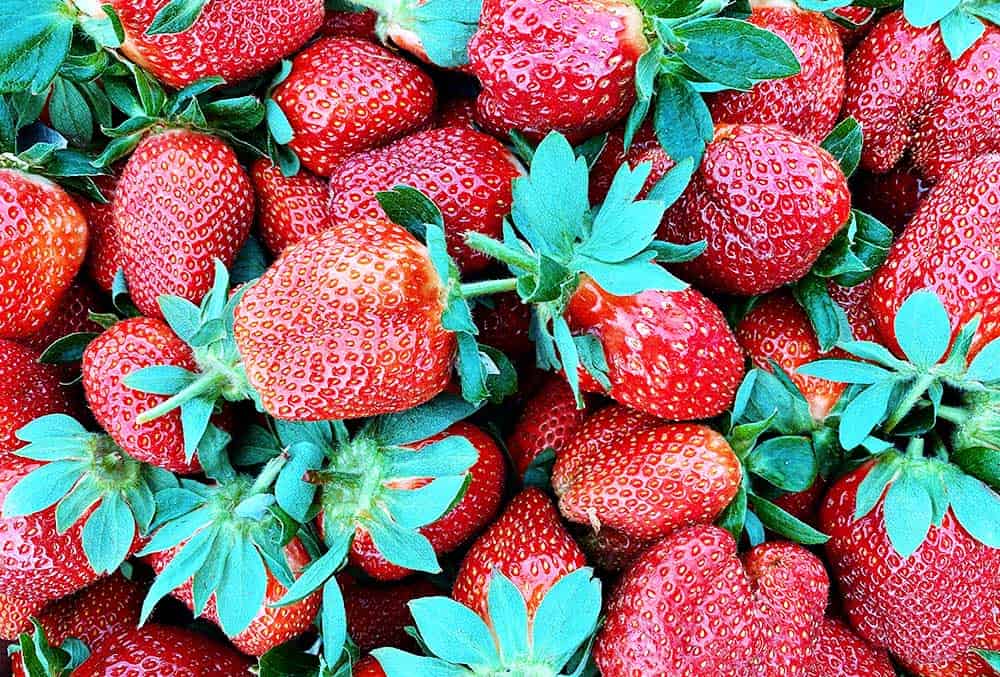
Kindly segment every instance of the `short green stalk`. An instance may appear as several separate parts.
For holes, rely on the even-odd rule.
[[[938,378],[937,376],[931,373],[926,373],[918,378],[909,388],[897,407],[895,408],[886,421],[884,429],[887,434],[891,433],[914,407],[920,399]]]

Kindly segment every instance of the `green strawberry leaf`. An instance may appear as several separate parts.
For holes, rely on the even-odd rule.
[[[869,386],[852,399],[842,413],[840,422],[839,433],[840,443],[845,450],[850,450],[860,445],[887,416],[889,405],[896,391],[896,384],[892,381],[882,381]]]
[[[951,342],[951,324],[947,313],[941,301],[935,293],[930,291],[918,291],[911,295],[903,304],[897,313],[894,323],[894,330],[897,341],[905,354],[915,366],[926,369],[938,363],[944,356]]]
[[[975,8],[957,7],[941,19],[940,28],[943,41],[952,59],[957,60],[984,34],[986,27],[975,15]]]
[[[293,518],[301,522],[305,522],[315,496],[317,488],[315,484],[305,481],[304,476],[310,470],[320,469],[326,456],[323,448],[307,441],[294,443],[286,449],[290,458],[280,472],[274,486],[274,495],[279,506]]]
[[[450,663],[467,665],[478,671],[501,668],[501,661],[490,629],[474,611],[447,597],[428,597],[410,601],[408,605],[424,643],[433,654]]]
[[[974,654],[975,653],[985,662],[998,674],[1000,674],[1000,652],[983,649],[973,649]]]
[[[433,522],[445,515],[463,496],[472,477],[467,474],[436,478],[424,486],[414,489],[389,489],[382,495],[388,510],[397,524],[404,529],[417,529]]]
[[[207,0],[170,0],[158,10],[152,21],[146,30],[146,35],[150,36],[181,33],[189,29],[200,16]]]
[[[477,449],[464,437],[452,435],[420,448],[419,453],[405,448],[390,448],[383,450],[384,476],[386,480],[417,478],[431,478],[464,474],[474,465],[478,458]]]
[[[750,472],[763,478],[776,487],[791,492],[804,491],[812,485],[816,478],[818,470],[816,460],[811,443],[807,438],[795,436],[783,436],[766,440],[754,448],[746,458],[746,467]]]
[[[426,403],[403,412],[384,415],[372,421],[372,434],[382,443],[388,445],[403,445],[423,440],[442,432],[452,425],[467,418],[477,411],[477,407],[462,399],[447,392]]]
[[[123,562],[129,554],[136,532],[135,520],[128,506],[118,493],[108,493],[84,524],[81,535],[82,546],[92,569],[99,573],[111,573]]]
[[[992,384],[1000,382],[1000,338],[992,341],[982,348],[973,359],[965,375],[966,379],[977,381],[987,384]]]
[[[192,577],[195,573],[205,562],[212,549],[212,545],[218,533],[218,529],[212,528],[206,528],[195,533],[190,539],[175,555],[154,580],[143,602],[140,617],[140,623],[144,623],[157,603],[170,592]],[[148,551],[152,542],[144,549]]]
[[[888,461],[878,461],[868,472],[859,485],[856,494],[854,519],[858,520],[870,513],[881,499],[889,483],[896,478],[898,471],[898,466],[893,455]]]
[[[857,168],[860,162],[863,140],[863,130],[855,118],[849,116],[839,123],[822,142],[822,147],[833,155],[840,164],[845,177],[851,177]]]
[[[238,538],[229,552],[216,592],[217,609],[222,629],[230,637],[234,637],[245,629],[264,605],[267,582],[267,571],[260,555],[248,538]]]
[[[950,460],[968,474],[982,481],[994,489],[1000,489],[1000,454],[999,450],[980,447],[957,448],[950,454]]]
[[[658,77],[656,105],[654,110],[653,125],[658,141],[670,157],[677,162],[691,157],[695,166],[700,165],[705,149],[714,136],[714,125],[708,108],[701,96],[688,81],[677,75],[665,71]]]
[[[400,526],[393,520],[380,517],[372,517],[361,520],[361,524],[369,533],[376,548],[389,562],[408,569],[430,573],[437,573],[441,571],[434,549],[426,537],[418,531]]]
[[[381,648],[373,651],[372,655],[376,658],[387,677],[411,677],[416,674],[425,677],[470,677],[473,673],[469,670],[440,659],[414,655],[394,648]]]
[[[739,542],[746,523],[748,504],[748,495],[745,486],[741,485],[738,492],[734,498],[725,509],[716,522],[719,527],[724,529],[730,533],[737,542]]]
[[[656,78],[660,71],[664,51],[662,43],[654,39],[650,44],[648,50],[638,59],[634,78],[636,87],[636,102],[627,118],[624,133],[624,148],[628,149],[631,145],[635,134],[647,117],[655,90]]]
[[[412,11],[403,24],[414,31],[431,62],[443,68],[456,68],[467,64],[469,60],[467,45],[478,27],[482,4],[482,0],[427,0]]]
[[[904,16],[908,23],[916,27],[922,27],[929,26],[941,20],[949,13],[961,4],[961,0],[904,0],[903,5]]]
[[[852,210],[848,223],[835,237],[821,255],[812,269],[812,273],[823,278],[833,278],[836,283],[845,286],[854,286],[867,280],[885,262],[893,239],[892,231],[878,220],[862,212]]]
[[[414,188],[404,185],[398,185],[389,191],[380,191],[375,195],[381,207],[392,221],[404,227],[419,240],[426,241],[426,227],[429,223],[444,228],[443,216],[437,206],[421,192]]]
[[[532,659],[554,666],[564,665],[584,642],[595,633],[601,609],[601,584],[590,568],[582,568],[561,577],[544,596],[535,613],[532,623]]]
[[[933,507],[932,500],[924,485],[911,474],[903,472],[889,486],[884,499],[883,508],[886,531],[895,550],[904,558],[908,558],[917,550],[928,534],[933,518]]]
[[[307,566],[282,598],[272,606],[279,607],[291,605],[307,597],[329,580],[344,563],[350,543],[353,537],[353,533],[343,529],[333,535],[334,543],[324,555]],[[332,536],[327,529],[326,535],[328,539]]]
[[[11,518],[36,513],[52,506],[67,493],[87,470],[87,464],[81,460],[58,460],[46,464],[28,473],[10,489],[3,502],[3,518]]]
[[[0,6],[0,24],[5,28],[0,34],[0,92],[14,92],[29,91],[35,94],[45,91],[66,58],[70,48],[75,22],[75,10],[70,4],[59,0],[5,0]]]
[[[335,578],[329,578],[323,586],[321,611],[320,616],[324,660],[330,665],[336,664],[344,650],[347,639],[347,619],[344,601],[341,589]]]
[[[100,334],[93,332],[75,332],[61,337],[45,348],[38,360],[42,364],[63,364],[80,362],[84,351],[91,341]]]
[[[57,76],[53,81],[48,105],[49,117],[53,127],[69,140],[73,145],[82,146],[88,146],[92,139],[94,128],[94,120],[90,107],[79,86],[65,78]]]
[[[957,471],[946,474],[946,483],[948,498],[955,516],[968,533],[978,541],[991,548],[1000,548],[1000,497],[984,483],[975,478]]]
[[[488,590],[488,611],[491,625],[496,636],[502,661],[507,665],[522,660],[530,655],[529,642],[529,625],[527,605],[519,589],[499,570],[494,570],[491,575]]]
[[[809,545],[819,545],[829,540],[829,536],[820,532],[783,510],[773,503],[757,495],[751,494],[748,497],[750,505],[754,512],[747,514],[747,528],[749,533],[751,526],[751,516],[755,514],[762,524],[772,531],[800,544]],[[759,542],[763,541],[761,532]]]
[[[810,273],[792,286],[793,295],[805,311],[816,334],[822,352],[827,352],[840,342],[853,339],[851,329],[845,312],[832,298],[829,293],[826,280],[814,274]]]

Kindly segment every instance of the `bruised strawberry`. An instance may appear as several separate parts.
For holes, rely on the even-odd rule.
[[[360,12],[328,10],[325,15],[320,32],[322,36],[337,37],[354,37],[373,41],[377,38],[375,30],[376,21],[378,16],[374,11],[366,10]]]
[[[323,38],[295,56],[290,74],[274,91],[273,99],[284,112],[294,132],[290,147],[310,171],[321,176],[329,176],[340,162],[353,153],[381,146],[416,130],[429,121],[435,105],[436,95],[432,80],[415,65],[368,41],[352,38]]]
[[[80,677],[104,677],[115,674],[160,676],[177,675],[212,675],[238,677],[250,674],[251,661],[227,645],[222,644],[192,630],[155,624],[149,624],[109,640],[92,650],[90,657],[72,673]]]
[[[481,302],[474,306],[473,315],[479,330],[478,342],[496,348],[515,361],[533,353],[534,347],[530,335],[531,308],[522,303],[515,293],[507,292],[490,297],[489,302]]]
[[[258,223],[264,244],[273,255],[277,256],[288,246],[296,243],[305,237],[327,229],[332,225],[329,209],[329,198],[325,182],[303,170],[294,176],[286,177],[267,158],[260,158],[252,166],[251,177],[259,205]]]
[[[55,413],[68,413],[72,411],[72,404],[60,383],[59,371],[54,367],[38,363],[39,353],[12,341],[0,340],[0,458],[24,445],[16,436],[15,432],[37,417]]]
[[[546,449],[554,450],[557,456],[585,419],[586,412],[578,407],[572,390],[565,380],[557,376],[550,376],[527,402],[507,441],[507,448],[513,462],[516,474],[521,478],[534,459]]]
[[[80,640],[89,647],[96,647],[108,639],[116,639],[138,626],[141,606],[145,591],[144,586],[116,572],[72,595],[51,603],[38,615],[38,620],[45,632],[47,640],[55,647],[72,637]]]
[[[827,617],[816,629],[814,642],[812,646],[812,657],[804,674],[808,677],[895,677],[896,673],[886,653],[876,649],[859,637],[843,622],[838,619]]]
[[[118,181],[117,175],[104,175],[93,178],[95,183],[109,202],[101,203],[85,198],[79,198],[78,203],[87,220],[89,235],[89,245],[85,264],[86,272],[99,288],[106,292],[111,292],[115,274],[124,267],[124,257],[113,214],[113,200]]]
[[[433,596],[439,593],[439,589],[426,579],[419,578],[394,584],[374,585],[360,583],[346,574],[336,576],[344,598],[347,621],[348,634],[362,652],[385,646],[408,649],[417,645],[404,629],[413,623],[407,603],[414,599]]]
[[[32,334],[21,338],[19,342],[41,353],[56,340],[73,333],[84,332],[99,332],[102,328],[89,318],[89,313],[102,310],[103,302],[87,282],[81,279],[76,279],[64,294],[56,311],[46,323]]]

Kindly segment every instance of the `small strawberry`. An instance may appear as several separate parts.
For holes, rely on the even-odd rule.
[[[45,631],[47,639],[54,645],[60,645],[71,637],[80,640],[89,647],[96,647],[106,640],[120,637],[138,626],[141,605],[145,590],[144,586],[125,577],[118,571],[78,592],[51,603],[37,616],[39,623]]]
[[[503,218],[509,213],[512,200],[511,181],[521,174],[520,163],[500,143],[485,134],[467,128],[446,128],[419,132],[381,148],[348,156],[330,175],[330,208],[333,221],[341,227],[351,227],[365,220],[386,217],[375,195],[380,191],[387,191],[398,185],[407,185],[422,191],[442,212],[448,239],[448,249],[463,273],[479,272],[490,263],[485,254],[468,248],[464,243],[465,235],[471,231],[499,238]]]
[[[812,658],[807,667],[804,677],[895,677],[896,673],[885,652],[876,649],[859,637],[843,622],[838,619],[826,617],[816,629],[814,642],[812,648]]]
[[[299,157],[305,167],[315,174],[328,177],[340,162],[353,153],[381,146],[416,130],[429,121],[434,109],[436,94],[432,80],[416,66],[375,44],[354,38],[323,38],[295,56],[290,74],[274,91],[273,99],[286,115],[294,134],[289,146]]]
[[[104,302],[84,279],[77,278],[63,294],[57,309],[46,323],[31,335],[20,338],[18,342],[34,350],[42,352],[58,339],[73,333],[95,333],[101,331],[101,327],[90,319],[89,314],[103,310]]]
[[[822,476],[817,475],[811,486],[802,491],[783,494],[774,498],[773,503],[789,514],[811,526],[815,526],[818,522],[818,510],[826,489],[826,482]]]
[[[251,661],[230,647],[191,630],[154,624],[148,624],[92,648],[90,657],[73,672],[74,677],[105,677],[109,675],[147,675],[151,677],[164,677],[176,675],[214,675],[229,677],[250,676]]]
[[[356,11],[327,10],[320,31],[321,35],[331,37],[353,37],[373,41],[377,39],[375,29],[377,14],[370,10]]]
[[[87,245],[88,231],[85,217],[75,202],[63,189],[43,177],[13,169],[0,169],[0,290],[0,338],[17,338],[32,334],[48,321],[56,311],[60,300],[83,263]]]
[[[348,634],[362,653],[380,647],[395,647],[401,649],[412,649],[417,645],[404,629],[413,623],[408,605],[411,600],[436,595],[441,591],[426,579],[419,578],[394,584],[376,585],[367,584],[356,581],[347,574],[339,574],[337,579],[343,594],[347,621]]]
[[[197,303],[212,288],[214,259],[219,259],[228,267],[247,238],[253,220],[254,202],[252,186],[232,149],[218,138],[200,132],[172,129],[152,134],[141,141],[123,168],[115,193],[113,213],[123,253],[125,274],[132,300],[143,314],[153,317],[163,316],[157,300],[166,293]]]
[[[473,315],[479,330],[478,339],[480,343],[496,348],[515,361],[534,353],[534,346],[530,336],[531,311],[529,306],[522,304],[516,293],[508,292],[493,296],[487,301],[476,304],[473,309]]]
[[[752,123],[777,125],[796,135],[818,144],[833,130],[839,116],[844,94],[844,50],[833,24],[820,13],[802,10],[793,4],[755,2],[749,21],[781,37],[793,50],[801,66],[800,74],[788,78],[757,83],[750,92],[726,91],[709,96],[707,101],[714,120],[718,123]]]
[[[81,197],[77,203],[86,217],[89,233],[89,243],[86,261],[86,272],[99,288],[106,292],[111,292],[114,278],[118,271],[124,268],[124,257],[114,218],[113,202],[118,180],[118,175],[105,175],[96,177],[94,181],[109,202],[103,203]]]
[[[507,441],[507,449],[513,462],[516,474],[521,478],[535,458],[547,449],[555,450],[557,457],[587,416],[585,410],[578,408],[574,394],[565,380],[557,376],[549,376],[539,389],[526,403]]]
[[[250,175],[259,205],[258,223],[264,244],[274,256],[280,255],[285,248],[312,234],[328,229],[332,224],[329,209],[329,195],[324,181],[303,170],[288,178],[266,158],[260,158],[253,164]]]
[[[35,418],[52,413],[69,413],[73,411],[73,405],[60,383],[60,376],[57,368],[38,363],[39,353],[14,342],[0,339],[0,456],[4,456],[24,445],[17,437],[16,432]]]
[[[372,656],[366,656],[353,665],[352,677],[386,677],[385,673],[382,669],[378,661]]]
[[[916,170],[905,164],[900,164],[883,174],[871,174],[865,173],[855,179],[856,186],[853,193],[856,207],[878,219],[898,233],[908,224],[931,188],[930,184],[920,176]]]

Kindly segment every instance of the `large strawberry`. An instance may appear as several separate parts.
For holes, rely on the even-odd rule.
[[[754,1],[749,21],[778,35],[792,48],[801,66],[800,74],[788,78],[757,83],[750,92],[726,91],[710,96],[707,102],[715,122],[774,124],[818,144],[832,131],[840,113],[844,92],[844,51],[833,23],[817,12],[803,11],[793,4],[764,2]]]
[[[36,417],[56,413],[69,413],[73,410],[71,401],[61,385],[59,373],[54,367],[38,364],[39,353],[14,342],[0,339],[0,457],[24,445],[14,433]]]
[[[232,149],[217,137],[183,129],[171,129],[150,135],[142,140],[124,167],[115,194],[113,213],[121,243],[125,274],[131,297],[141,312],[152,317],[163,316],[157,298],[165,293],[198,303],[213,285],[214,258],[230,265],[249,233],[254,213],[253,187]]]
[[[0,338],[15,338],[36,332],[57,309],[61,297],[82,265],[86,251],[88,232],[85,217],[74,201],[63,189],[43,177],[13,169],[0,169],[0,290]]]
[[[437,96],[431,78],[413,64],[371,42],[354,38],[323,38],[295,56],[290,74],[274,91],[273,99],[284,112],[294,133],[290,146],[309,170],[318,175],[329,176],[342,160],[353,153],[383,145],[417,129],[430,120]]]
[[[60,645],[70,637],[81,640],[89,647],[95,647],[107,639],[117,638],[138,626],[141,604],[146,586],[127,578],[118,571],[78,592],[49,604],[37,616],[37,620],[45,631],[47,639],[54,645]]]
[[[490,260],[482,253],[470,249],[463,244],[466,233],[472,231],[495,237],[500,236],[502,220],[509,213],[512,199],[511,181],[521,174],[520,163],[500,143],[485,134],[464,128],[447,128],[420,132],[381,148],[349,156],[330,175],[330,208],[334,222],[344,227],[353,226],[366,219],[385,218],[375,193],[403,184],[421,190],[442,212],[451,255],[465,274],[482,270]]]
[[[535,458],[547,449],[551,449],[558,454],[584,420],[586,411],[578,408],[574,394],[566,381],[556,375],[547,379],[538,390],[526,403],[507,440],[507,448],[518,476],[522,477]]]
[[[940,663],[932,665],[911,665],[907,666],[911,671],[924,677],[993,677],[997,674],[996,669],[984,660],[983,653],[992,654],[991,658],[995,666],[1000,650],[1000,606],[993,613],[992,620],[983,633],[974,643],[975,650],[966,653],[946,663]]]
[[[419,578],[394,584],[375,585],[358,582],[346,573],[336,576],[344,598],[348,634],[363,653],[379,647],[394,647],[402,649],[409,649],[417,645],[404,628],[413,623],[408,605],[411,600],[434,595],[441,591],[426,579]]]
[[[46,605],[46,599],[25,599],[5,594],[0,594],[0,639],[11,641],[15,640],[20,634],[31,631],[32,626],[31,618],[36,616]]]
[[[287,177],[266,158],[260,158],[253,165],[250,173],[259,205],[258,223],[264,244],[273,255],[277,256],[288,246],[296,243],[305,237],[327,229],[332,225],[329,210],[329,198],[326,185],[323,181],[304,170],[293,176]]]
[[[816,629],[814,642],[812,648],[812,658],[808,665],[805,673],[806,677],[895,677],[896,673],[886,653],[876,649],[859,637],[842,621],[836,618],[826,617]]]

